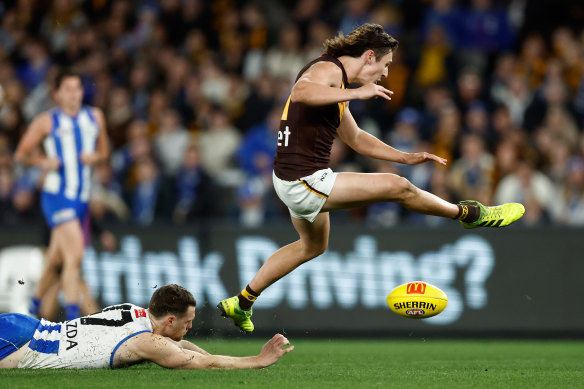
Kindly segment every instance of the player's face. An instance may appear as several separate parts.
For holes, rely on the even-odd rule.
[[[180,318],[176,317],[172,325],[169,329],[169,334],[165,335],[176,341],[180,341],[186,334],[189,329],[192,328],[192,322],[195,317],[195,306],[189,306],[185,315]]]
[[[65,77],[61,83],[55,94],[56,100],[61,107],[65,109],[69,113],[76,113],[81,107],[83,99],[83,90],[81,81],[78,77],[73,76],[69,77]]]
[[[373,54],[368,64],[364,67],[362,75],[362,84],[375,83],[379,82],[382,78],[387,77],[388,73],[389,67],[392,61],[393,53],[389,51],[389,53],[377,60]]]

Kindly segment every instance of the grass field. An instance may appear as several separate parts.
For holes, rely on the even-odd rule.
[[[297,347],[275,365],[263,370],[225,371],[186,371],[166,370],[152,364],[144,364],[121,370],[86,370],[72,371],[8,370],[0,371],[0,388],[119,388],[291,388],[476,388],[584,388],[584,341],[486,340],[482,341],[417,339],[405,340],[374,340],[302,339],[291,342]],[[244,356],[258,353],[263,342],[251,340],[209,340],[194,342],[212,353]]]

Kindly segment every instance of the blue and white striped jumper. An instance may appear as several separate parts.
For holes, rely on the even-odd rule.
[[[53,124],[50,134],[42,141],[47,158],[57,158],[62,162],[58,169],[48,172],[44,182],[41,199],[43,211],[48,224],[52,227],[76,218],[82,221],[87,212],[87,203],[90,196],[92,167],[82,164],[80,158],[82,153],[90,154],[95,152],[98,137],[99,127],[90,107],[84,105],[76,116],[70,116],[64,113],[59,107],[50,111]]]
[[[33,368],[37,369],[56,368],[74,369],[87,368],[113,368],[115,353],[123,343],[134,336],[146,332],[152,332],[152,326],[147,309],[127,303],[104,308],[101,312],[64,322],[56,323],[41,319],[24,354],[19,363],[18,368]]]

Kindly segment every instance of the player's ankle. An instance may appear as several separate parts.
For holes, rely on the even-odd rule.
[[[476,221],[480,218],[480,208],[478,205],[462,204],[456,204],[459,210],[457,215],[454,219],[467,223],[472,223]]]
[[[238,294],[239,304],[241,309],[245,310],[249,310],[252,306],[255,301],[260,294],[251,289],[249,285],[248,285]]]

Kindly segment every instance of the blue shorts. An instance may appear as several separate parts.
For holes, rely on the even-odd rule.
[[[31,340],[40,321],[32,317],[26,315],[14,313],[7,313],[3,314],[0,314],[0,360],[1,360],[19,349]]]
[[[70,200],[61,195],[50,194],[43,191],[41,194],[41,206],[46,221],[50,228],[52,228],[66,222],[77,219],[81,222],[84,220],[88,212],[88,203],[77,200]]]

